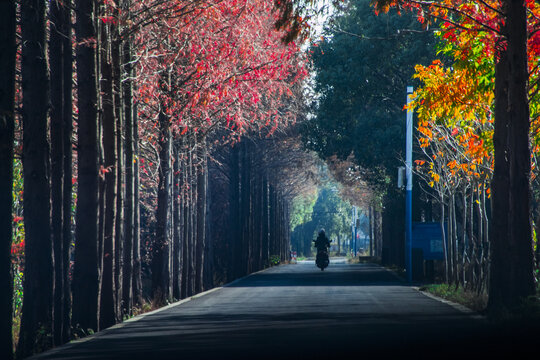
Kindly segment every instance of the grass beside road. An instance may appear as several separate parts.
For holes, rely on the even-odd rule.
[[[486,308],[487,302],[487,294],[483,293],[479,294],[473,291],[467,290],[460,286],[445,284],[430,284],[421,287],[420,290],[427,292],[439,297],[462,305],[476,312],[482,312]]]
[[[488,299],[488,293],[483,293],[479,294],[476,292],[467,290],[460,286],[450,285],[444,284],[431,284],[420,287],[419,290],[427,292],[439,297],[462,305],[476,312],[487,315],[486,310]],[[538,324],[540,321],[540,286],[538,284],[536,296],[532,296],[524,301],[517,307],[510,311],[506,310],[489,315],[492,321],[503,323],[534,323]]]

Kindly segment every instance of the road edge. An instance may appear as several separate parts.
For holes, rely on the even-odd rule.
[[[426,291],[421,290],[419,286],[410,286],[412,288],[425,296],[443,303],[448,305],[461,312],[466,314],[475,319],[480,320],[487,320],[487,317],[469,308],[464,305],[442,298]]]
[[[410,287],[425,296],[448,305],[461,312],[468,315],[473,318],[479,320],[487,321],[487,317],[461,304],[442,298],[426,291],[420,290],[420,286],[412,285],[411,283]],[[405,283],[407,283],[406,279],[405,279],[396,273],[392,270],[384,266],[379,265],[387,271],[394,275],[396,278]]]

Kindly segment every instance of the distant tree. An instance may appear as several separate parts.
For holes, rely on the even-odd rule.
[[[316,202],[313,208],[312,219],[315,225],[316,232],[323,228],[324,228],[327,236],[331,239],[336,239],[348,230],[345,224],[350,223],[351,205],[340,198],[337,186],[326,186],[321,189]]]

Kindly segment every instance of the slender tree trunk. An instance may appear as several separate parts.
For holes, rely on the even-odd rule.
[[[100,308],[101,288],[101,284],[103,268],[103,250],[105,230],[105,175],[103,141],[103,120],[104,116],[101,78],[101,54],[106,45],[103,41],[101,31],[105,28],[105,24],[101,21],[97,21],[96,26],[97,26],[96,55],[96,71],[98,82],[97,81],[98,103],[98,164],[99,168],[98,189],[98,253],[97,257],[98,263],[98,305],[97,309],[98,329],[99,331]],[[100,18],[105,15],[99,5],[97,5],[97,16]]]
[[[169,202],[168,201],[169,209],[169,217],[168,236],[169,240],[168,271],[168,288],[167,292],[169,301],[171,301],[174,299],[172,295],[173,293],[173,247],[174,225],[175,227],[174,218],[174,177],[173,164],[174,160],[173,151],[173,145],[174,143],[171,135],[171,162],[170,166],[171,170],[169,173],[169,186],[168,190]]]
[[[210,289],[214,287],[214,248],[211,231],[212,231],[212,223],[210,207],[212,201],[210,187],[210,178],[208,162],[208,152],[206,155],[206,160],[204,164],[206,196],[205,207],[205,235],[206,239],[205,246],[205,255],[203,283],[203,289]]]
[[[72,105],[73,56],[72,42],[71,7],[71,0],[65,0],[62,9],[62,14],[64,19],[63,56],[63,120],[64,152],[63,150],[64,157],[63,206],[63,263],[64,289],[63,302],[62,343],[68,342],[71,336],[71,286],[70,282],[71,246],[73,238],[72,233],[72,207],[73,203],[72,188],[73,167],[72,143],[73,125],[72,114],[73,110]]]
[[[115,307],[116,303],[114,291],[115,287],[114,282],[114,250],[116,207],[116,146],[115,107],[113,95],[113,71],[112,58],[110,53],[111,35],[107,30],[107,25],[103,23],[102,39],[103,45],[101,63],[101,80],[103,111],[103,144],[105,176],[105,197],[103,259],[103,267],[101,279],[100,304],[99,308],[100,320],[100,330],[113,325],[116,321],[116,311]]]
[[[134,179],[133,132],[132,81],[128,80],[124,82],[123,92],[124,100],[125,142],[125,189],[124,226],[123,278],[122,283],[122,298],[123,314],[130,314],[132,305],[132,290],[131,286],[132,282],[132,271],[133,237],[134,233],[133,226],[134,202]],[[123,50],[125,68],[127,74],[132,75],[131,56],[131,50],[129,42],[125,42]]]
[[[124,115],[123,92],[122,93],[124,75],[121,66],[122,61],[121,52],[121,47],[122,41],[120,33],[120,28],[118,24],[112,24],[110,28],[111,38],[110,44],[111,48],[110,60],[112,68],[112,82],[113,90],[112,97],[114,106],[115,146],[115,155],[116,153],[115,166],[110,170],[115,172],[115,197],[114,230],[112,262],[113,291],[115,322],[122,321],[122,295],[121,291],[122,287],[122,275],[123,223],[123,193],[124,189],[123,176],[123,135],[123,127],[122,127]],[[115,8],[113,16],[119,16],[119,9]]]
[[[182,259],[181,292],[181,298],[186,298],[188,293],[188,262],[189,258],[188,249],[188,231],[189,233],[188,218],[189,211],[188,204],[188,194],[187,190],[188,184],[186,151],[182,148],[182,157],[181,174],[182,178],[181,195],[182,203],[181,207],[182,217],[182,229],[181,233],[182,239]]]
[[[194,152],[193,147],[194,143],[190,142],[191,149],[189,150],[188,165],[188,177],[189,181],[188,198],[189,200],[188,205],[189,209],[188,216],[188,225],[189,229],[188,236],[188,250],[189,254],[188,269],[188,296],[192,296],[194,294],[195,284],[195,263],[196,221],[196,215],[195,217],[196,207],[195,201],[196,197],[196,180],[194,174]]]
[[[49,176],[49,144],[47,138],[47,122],[49,102],[49,85],[47,55],[45,11],[47,2],[41,0],[21,2],[22,61],[21,66],[23,98],[22,118],[23,122],[23,155],[24,199],[25,249],[25,266],[23,312],[17,356],[23,358],[51,345],[46,337],[41,335],[51,333],[53,285],[53,272],[50,216],[51,206]]]
[[[247,141],[245,138],[240,144],[241,157],[240,196],[240,227],[241,249],[239,259],[239,269],[238,278],[248,274],[249,254],[249,236],[248,232],[249,222],[249,191],[250,193],[249,184],[249,169],[248,160],[249,162]]]
[[[92,44],[86,44],[89,40],[96,38],[95,20],[95,1],[87,0],[79,0],[75,1],[77,18],[76,27],[76,34],[79,45],[76,50],[78,89],[78,107],[79,111],[78,122],[78,191],[77,196],[75,261],[72,287],[73,291],[73,305],[72,322],[75,327],[79,327],[85,331],[89,329],[97,329],[98,291],[98,253],[97,249],[98,227],[98,127],[96,68],[96,50]]]
[[[230,218],[229,222],[230,226],[229,236],[230,234],[229,247],[230,253],[229,258],[228,281],[232,281],[239,276],[238,266],[240,261],[239,258],[240,258],[239,254],[241,250],[240,233],[239,199],[240,195],[239,188],[240,179],[239,160],[239,147],[237,143],[231,150],[230,167],[230,199],[229,197],[230,205]]]
[[[139,140],[138,131],[138,119],[136,105],[134,105],[133,112],[133,133],[134,155],[134,208],[133,231],[133,287],[132,291],[134,304],[139,306],[143,304],[142,289],[141,266],[140,243],[140,216],[139,193],[139,148],[138,144]]]
[[[196,253],[196,270],[195,289],[195,293],[199,293],[203,291],[204,267],[205,256],[204,252],[206,240],[206,221],[205,223],[206,215],[206,200],[207,190],[206,186],[207,178],[206,180],[207,175],[205,171],[206,155],[206,144],[202,143],[199,151],[200,153],[200,160],[202,163],[197,172],[197,227],[196,232],[197,236]]]
[[[175,299],[181,299],[181,263],[180,218],[180,186],[181,182],[180,177],[181,177],[180,170],[180,159],[178,146],[174,146],[173,150],[174,154],[173,175],[174,173],[173,190],[173,204],[172,225],[173,229],[172,246],[171,256],[173,261],[172,268],[172,276],[173,282],[172,297]]]
[[[68,50],[71,54],[71,48],[64,49],[65,25],[62,5],[54,1],[50,6],[50,48],[51,100],[51,120],[50,124],[51,152],[51,175],[52,237],[54,253],[54,293],[53,316],[53,345],[60,345],[62,341],[64,297],[64,287],[63,262],[64,258],[63,245],[63,209],[64,153],[64,147],[63,142],[65,138],[63,134],[64,120],[63,114],[64,110],[64,69],[63,62],[65,58],[63,52]]]
[[[123,136],[124,132],[123,129],[125,109],[124,105],[126,101],[123,91],[123,86],[119,83],[117,89],[117,93],[118,103],[114,102],[117,106],[116,127],[116,142],[117,164],[116,171],[117,183],[116,210],[114,256],[114,277],[117,321],[122,321],[124,309],[122,300],[123,264],[124,242],[124,192],[125,188],[124,155]],[[120,44],[113,47],[113,62],[118,62],[118,66],[115,66],[119,80],[125,76],[121,69],[119,64],[121,56]]]
[[[0,74],[0,286],[3,290],[0,296],[0,358],[8,360],[13,359],[12,319],[13,301],[13,279],[11,257],[12,231],[13,175],[14,148],[15,100],[16,27],[16,10],[15,1],[0,1],[0,66],[2,70]]]
[[[160,153],[159,176],[158,199],[158,206],[156,216],[156,234],[152,254],[152,297],[155,302],[159,304],[164,304],[168,295],[167,292],[168,285],[167,272],[169,248],[168,230],[169,222],[169,206],[170,152],[170,144],[171,136],[169,124],[169,120],[164,113],[160,113],[159,121],[160,133],[159,139]]]
[[[270,243],[269,234],[269,196],[268,175],[265,170],[263,181],[263,216],[262,214],[263,222],[263,234],[262,257],[262,263],[264,267],[267,267],[269,262],[269,241]]]

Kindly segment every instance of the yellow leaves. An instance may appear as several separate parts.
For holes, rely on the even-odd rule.
[[[440,175],[432,171],[430,171],[430,175],[433,179],[434,182],[439,182],[440,180]]]

